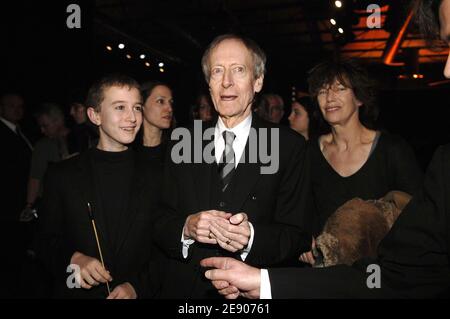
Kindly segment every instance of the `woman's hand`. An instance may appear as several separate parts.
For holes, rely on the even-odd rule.
[[[315,261],[314,257],[312,252],[315,247],[315,240],[316,239],[312,238],[312,243],[311,250],[307,252],[301,254],[299,258],[299,260],[305,263],[310,263],[308,264],[314,265]]]

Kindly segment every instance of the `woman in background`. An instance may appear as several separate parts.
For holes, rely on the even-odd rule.
[[[141,87],[141,94],[144,102],[143,107],[143,122],[140,135],[136,142],[138,151],[142,159],[147,160],[156,158],[163,162],[166,142],[169,138],[170,130],[173,126],[173,97],[171,87],[161,82],[156,81],[144,83]]]
[[[309,96],[305,96],[295,100],[292,104],[291,112],[288,118],[289,122],[291,128],[296,131],[300,134],[307,140],[315,138],[318,133],[317,112],[314,108],[314,106]]]

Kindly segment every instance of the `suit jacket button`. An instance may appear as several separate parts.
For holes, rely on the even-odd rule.
[[[219,206],[222,208],[226,206],[226,203],[222,201],[219,203]]]

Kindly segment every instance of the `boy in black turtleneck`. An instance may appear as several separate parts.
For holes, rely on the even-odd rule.
[[[142,102],[138,82],[128,77],[117,74],[102,79],[93,85],[89,91],[87,102],[89,119],[99,128],[99,141],[97,147],[50,168],[45,181],[45,191],[39,225],[38,250],[39,256],[53,275],[54,297],[67,298],[120,298],[155,297],[158,289],[157,278],[161,277],[155,252],[151,242],[152,213],[155,209],[159,195],[159,184],[161,171],[158,163],[138,161],[132,149],[126,146],[134,140],[142,122]],[[90,216],[89,210],[92,214],[95,222],[100,248],[99,249]],[[101,249],[103,262],[99,251]]]

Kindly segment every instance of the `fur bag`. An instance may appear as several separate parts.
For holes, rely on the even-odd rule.
[[[379,200],[364,200],[357,198],[350,200],[337,209],[335,213],[329,217],[322,232],[316,239],[316,247],[312,250],[316,260],[314,267],[326,267],[339,264],[344,264],[351,265],[357,260],[364,257],[376,257],[378,245],[391,228],[393,224],[411,198],[409,194],[398,191],[392,191]]]

